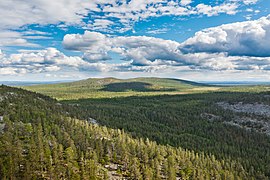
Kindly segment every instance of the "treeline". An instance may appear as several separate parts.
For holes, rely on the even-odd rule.
[[[208,155],[169,146],[163,146],[147,139],[135,139],[121,130],[115,130],[100,126],[94,125],[86,121],[79,120],[68,117],[68,113],[62,105],[51,99],[45,96],[24,91],[19,89],[2,86],[0,88],[0,116],[3,116],[3,121],[0,122],[4,127],[0,134],[0,179],[108,179],[113,176],[122,177],[129,179],[176,179],[177,177],[183,179],[256,179],[265,177],[259,173],[251,174],[246,172],[242,165],[233,160],[228,160],[224,159],[219,161],[212,155]]]

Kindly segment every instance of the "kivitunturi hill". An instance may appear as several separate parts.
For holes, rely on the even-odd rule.
[[[146,96],[166,94],[180,94],[193,93],[197,92],[206,91],[216,90],[219,88],[217,87],[185,80],[162,78],[139,78],[127,79],[105,78],[91,78],[89,79],[67,83],[63,83],[47,85],[43,85],[27,86],[23,88],[34,91],[48,95],[56,98],[62,100],[71,99],[94,98],[124,97],[133,96]]]

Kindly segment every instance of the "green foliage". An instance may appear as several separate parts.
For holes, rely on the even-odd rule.
[[[0,106],[0,114],[4,116],[4,128],[0,135],[0,179],[7,179],[107,179],[112,173],[116,173],[116,170],[109,167],[113,165],[117,167],[117,171],[122,177],[126,176],[132,179],[150,179],[155,176],[157,180],[163,177],[170,179],[179,178],[185,176],[185,178],[196,179],[199,177],[208,177],[204,179],[228,179],[225,177],[235,177],[235,179],[255,179],[254,175],[260,175],[263,179],[264,175],[257,173],[251,174],[246,171],[241,164],[235,161],[226,159],[219,161],[213,156],[209,156],[204,154],[169,146],[159,145],[153,141],[133,138],[122,130],[116,129],[116,130],[92,124],[86,121],[68,117],[67,111],[69,108],[48,97],[14,88],[0,86],[0,96],[3,97]],[[104,166],[100,162],[107,164]]]

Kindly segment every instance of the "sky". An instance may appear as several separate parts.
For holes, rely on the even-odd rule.
[[[196,81],[270,81],[270,0],[264,0],[134,0],[17,0],[1,0],[0,7],[0,81],[48,81],[75,80],[93,77],[114,77],[121,78],[144,77],[166,77],[184,79]]]

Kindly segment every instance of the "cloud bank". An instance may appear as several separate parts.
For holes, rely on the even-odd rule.
[[[133,36],[123,37],[119,36],[115,37],[111,37],[100,33],[95,32],[85,31],[84,35],[76,34],[70,34],[65,36],[63,40],[63,45],[66,49],[71,50],[80,51],[84,52],[84,58],[89,61],[98,60],[105,60],[112,59],[108,55],[109,52],[113,52],[117,53],[122,56],[123,60],[132,61],[134,65],[142,66],[154,64],[167,63],[170,61],[177,61],[179,58],[179,53],[178,46],[180,45],[178,42],[151,37],[143,36]],[[98,58],[92,58],[96,56]]]
[[[269,70],[270,58],[270,15],[257,20],[234,23],[206,29],[198,32],[192,37],[181,43],[173,41],[144,36],[110,36],[95,32],[85,31],[85,34],[69,34],[64,37],[63,46],[69,50],[80,51],[84,53],[84,59],[88,61],[103,61],[112,59],[109,55],[110,52],[118,53],[124,61],[131,61],[131,65],[135,67],[144,66],[185,66],[191,69],[226,70]]]
[[[190,53],[205,52],[212,53],[225,52],[232,56],[245,56],[266,57],[270,57],[270,14],[257,20],[251,21],[241,22],[223,25],[203,30],[198,32],[192,37],[182,43],[180,48],[182,52],[186,53]]]
[[[89,63],[85,61],[80,57],[76,56],[67,56],[58,50],[54,48],[47,48],[43,50],[29,51],[22,51],[16,54],[12,54],[8,56],[1,51],[0,52],[0,75],[24,74],[29,73],[36,73],[53,72],[62,70],[67,68],[75,70],[90,71],[108,71],[112,69],[109,65],[102,63]]]
[[[55,48],[47,48],[43,50],[29,51],[21,51],[15,54],[7,55],[0,51],[0,74],[18,74],[29,73],[52,72],[59,71],[65,69],[73,69],[86,72],[96,71],[103,72],[139,72],[180,71],[196,70],[215,71],[262,71],[269,72],[270,68],[270,15],[257,20],[234,23],[219,26],[202,30],[198,32],[192,37],[181,43],[174,41],[145,36],[112,36],[104,34],[98,32],[86,31],[82,34],[66,34],[63,40],[63,47],[69,50],[82,52],[83,56],[67,56]],[[111,63],[114,58],[111,53],[116,54],[121,58],[120,63]]]

